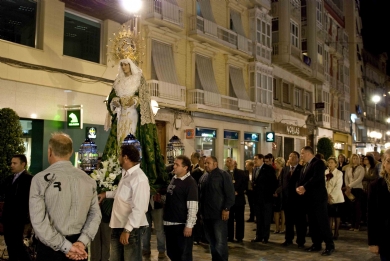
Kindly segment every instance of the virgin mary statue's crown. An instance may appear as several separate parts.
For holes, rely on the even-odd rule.
[[[141,58],[144,54],[143,53],[142,39],[140,33],[135,32],[130,26],[122,25],[121,29],[118,33],[114,33],[113,39],[110,38],[111,45],[107,45],[108,49],[108,61],[113,62],[113,66],[117,65],[121,59],[131,59],[138,67],[141,62]]]

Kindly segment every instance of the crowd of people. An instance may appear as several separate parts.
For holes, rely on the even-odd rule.
[[[245,206],[247,197],[250,211],[248,222],[256,222],[255,236],[250,242],[267,244],[270,238],[272,220],[276,224],[273,233],[285,233],[284,247],[291,247],[296,236],[297,247],[309,252],[320,252],[327,257],[335,251],[334,241],[338,239],[340,226],[350,224],[350,231],[359,231],[361,224],[367,223],[369,250],[380,255],[382,260],[389,260],[388,240],[390,210],[387,206],[390,198],[390,149],[383,154],[383,162],[375,154],[368,153],[363,156],[352,154],[349,161],[341,153],[337,158],[332,156],[325,160],[321,154],[315,154],[311,147],[305,146],[300,152],[292,151],[287,160],[280,157],[275,158],[270,154],[256,154],[253,159],[245,161],[245,170],[240,170],[233,158],[227,157],[223,167],[214,156],[203,156],[196,152],[189,157],[182,155],[176,157],[173,164],[167,167],[171,175],[169,183],[157,191],[150,191],[148,178],[140,167],[140,153],[133,145],[122,145],[118,159],[123,172],[117,190],[97,194],[96,182],[82,171],[74,167],[69,160],[73,152],[71,138],[63,133],[54,133],[50,139],[48,150],[49,168],[32,177],[25,169],[27,162],[25,155],[14,155],[10,168],[14,174],[5,181],[5,203],[3,213],[4,234],[10,260],[31,260],[23,244],[23,230],[27,221],[31,222],[36,240],[37,260],[87,260],[89,254],[91,259],[101,261],[140,260],[151,255],[150,239],[152,226],[156,230],[158,259],[169,257],[172,261],[192,261],[193,244],[209,244],[212,260],[228,260],[228,242],[243,243],[245,227]],[[108,198],[114,198],[111,215],[104,223],[99,203]],[[307,232],[311,238],[311,245],[305,248]],[[91,243],[91,251],[87,254],[87,247]]]

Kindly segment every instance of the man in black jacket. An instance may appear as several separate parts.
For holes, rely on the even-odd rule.
[[[10,261],[18,260],[29,261],[31,259],[23,242],[23,236],[25,224],[28,223],[29,209],[29,194],[32,177],[25,169],[27,165],[27,160],[25,155],[14,155],[11,162],[11,170],[13,174],[7,177],[5,181],[5,196],[3,212],[4,237],[8,252]]]
[[[270,233],[270,227],[272,215],[273,195],[276,189],[278,184],[274,168],[270,165],[264,164],[264,154],[256,154],[254,158],[255,169],[254,174],[253,189],[257,228],[256,233],[256,237],[250,242],[262,242],[267,245],[269,239]]]
[[[329,223],[327,208],[327,202],[328,196],[325,184],[325,171],[326,167],[323,161],[315,157],[313,149],[309,146],[305,146],[301,151],[301,157],[306,164],[301,173],[296,190],[299,195],[303,197],[309,221],[309,227],[313,245],[305,250],[309,252],[319,251],[322,249],[321,245],[323,240],[326,243],[326,248],[322,253],[322,255],[331,255],[334,251],[335,248]]]
[[[218,168],[217,157],[211,156],[206,158],[205,165],[205,169],[207,172],[201,177],[199,182],[200,192],[200,209],[204,225],[206,237],[210,244],[210,248],[212,257],[212,260],[224,261],[228,261],[227,232],[227,221],[229,217],[229,210],[234,204],[235,199],[233,183],[228,173],[225,171]]]
[[[243,243],[245,225],[244,227],[244,216],[246,200],[245,199],[245,192],[247,185],[247,180],[244,174],[244,171],[239,169],[235,168],[234,162],[232,158],[228,157],[225,162],[225,164],[228,169],[228,173],[231,177],[235,192],[235,204],[231,208],[229,213],[228,228],[228,241],[234,242],[234,234],[236,235],[237,243]],[[234,233],[234,224],[236,220],[236,233]]]
[[[289,154],[289,165],[283,168],[281,175],[280,184],[279,183],[282,199],[282,207],[284,211],[285,215],[286,230],[285,235],[285,241],[281,246],[287,246],[293,244],[294,234],[294,224],[297,232],[297,243],[299,248],[303,248],[305,243],[305,239],[307,227],[306,222],[306,214],[305,214],[303,198],[299,196],[296,192],[296,185],[300,178],[300,174],[302,169],[302,166],[298,164],[300,155],[298,152],[294,151]]]

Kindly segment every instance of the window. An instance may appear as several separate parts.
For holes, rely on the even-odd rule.
[[[323,65],[323,46],[322,44],[318,44],[318,49],[317,58],[317,62],[321,65]]]
[[[287,83],[283,83],[283,103],[291,104],[290,103],[290,91],[289,84]]]
[[[305,110],[312,111],[311,93],[309,92],[304,92],[304,100]]]
[[[329,69],[330,71],[329,64],[329,55],[328,51],[324,50],[324,68],[325,74],[329,74]]]
[[[37,17],[37,0],[19,0],[17,1],[0,1],[0,39],[32,47],[36,47],[36,39]]]
[[[100,62],[101,44],[101,21],[91,18],[84,17],[69,11],[65,11],[64,32],[64,39],[63,54],[69,56],[98,63]]]
[[[279,23],[278,18],[273,18],[272,21],[272,43],[278,43],[279,39]]]
[[[345,120],[345,116],[344,103],[345,102],[341,101],[339,103],[339,119],[341,120]]]
[[[172,47],[171,45],[154,40],[152,40],[152,61],[151,65],[152,69],[152,73],[151,78],[164,82],[175,84],[179,84],[176,72],[176,69],[174,60]]]
[[[325,104],[324,113],[329,115],[330,113],[330,104],[329,93],[325,91],[323,91],[323,101]]]
[[[294,91],[294,106],[299,108],[302,107],[302,90],[298,88],[295,88]]]
[[[256,38],[257,42],[262,44],[263,45],[268,47],[271,48],[271,25],[269,22],[262,20],[258,18],[257,20],[256,33]]]
[[[272,88],[273,82],[272,77],[265,75],[266,74],[257,73],[257,80],[256,84],[257,90],[257,102],[264,104],[271,105],[273,104],[273,86]]]
[[[299,36],[298,32],[299,32],[298,28],[298,24],[293,21],[290,21],[290,31],[291,41],[291,45],[295,46],[295,47],[299,48],[299,44],[298,39],[299,41]]]
[[[277,83],[277,79],[275,78],[273,78],[273,98],[275,101],[279,101],[280,92],[280,88],[277,87],[279,87]]]
[[[316,3],[316,19],[319,24],[322,24],[323,15],[322,12],[322,2],[321,0],[317,0]]]

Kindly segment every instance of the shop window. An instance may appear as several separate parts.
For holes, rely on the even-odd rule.
[[[0,3],[0,39],[32,47],[36,46],[37,18],[37,12],[38,8],[37,0],[26,0],[8,1],[2,0]]]
[[[64,41],[63,54],[69,56],[89,61],[98,63],[100,62],[101,44],[101,21],[76,14],[67,10],[65,13],[64,30]]]
[[[215,156],[215,145],[216,141],[215,140],[217,136],[217,132],[215,129],[197,128],[195,130],[195,146],[196,150],[201,152],[201,154],[208,156]]]

